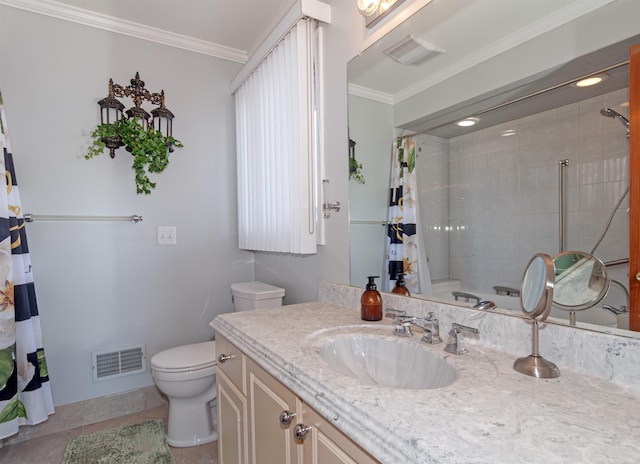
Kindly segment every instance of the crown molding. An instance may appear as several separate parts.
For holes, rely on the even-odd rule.
[[[354,84],[348,83],[348,94],[351,95],[364,98],[375,101],[385,104],[390,105],[394,105],[394,99],[392,95],[378,91],[365,87]]]
[[[70,5],[51,0],[0,0],[0,4],[30,12],[47,16],[107,31],[193,52],[244,64],[248,59],[247,52],[200,39],[167,31],[157,28],[80,8]]]

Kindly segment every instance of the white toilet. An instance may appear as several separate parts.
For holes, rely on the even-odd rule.
[[[166,395],[169,401],[169,411],[167,437],[167,443],[174,447],[186,447],[199,445],[216,440],[217,435],[210,403],[216,398],[215,372],[216,362],[215,341],[211,341],[175,347],[155,354],[151,359],[151,371],[157,388]],[[275,287],[261,282],[253,281],[237,283],[231,285],[235,311],[269,308],[281,306],[285,291],[281,288]]]

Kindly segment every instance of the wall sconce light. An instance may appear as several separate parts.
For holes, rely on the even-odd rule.
[[[130,80],[130,85],[125,87],[118,84],[114,84],[113,79],[109,79],[109,91],[108,96],[98,102],[101,110],[101,124],[115,124],[117,133],[118,124],[123,118],[125,113],[128,119],[135,118],[139,119],[144,129],[157,129],[165,136],[166,144],[170,153],[175,150],[168,141],[172,135],[172,122],[174,115],[165,105],[164,89],[159,93],[151,93],[145,87],[145,82],[141,80],[137,71],[135,78]],[[115,150],[124,144],[119,135],[102,138],[105,145],[110,151],[111,158],[115,158]],[[116,97],[131,97],[135,104],[123,114],[124,106]],[[152,110],[150,115],[141,105],[145,100],[158,107]]]
[[[385,16],[402,3],[405,0],[357,0],[357,5],[360,12],[365,16],[366,22],[366,27],[369,28],[373,26]]]
[[[374,14],[377,10],[380,4],[380,0],[359,0],[357,1],[359,11],[365,16],[370,16]]]

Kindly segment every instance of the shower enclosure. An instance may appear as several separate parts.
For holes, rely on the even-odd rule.
[[[438,244],[436,248],[449,250],[448,260],[444,257],[430,258],[432,278],[461,280],[463,289],[491,293],[493,286],[519,287],[522,271],[533,254],[541,251],[552,255],[561,251],[558,241],[560,198],[557,167],[560,160],[568,160],[564,190],[566,197],[566,249],[591,250],[598,239],[609,215],[628,186],[628,142],[619,124],[601,117],[600,108],[613,106],[618,108],[628,100],[628,89],[623,89],[608,94],[498,125],[445,141],[428,135],[417,136],[417,143],[422,149],[417,163],[426,240],[427,244]],[[628,258],[628,202],[626,198],[616,209],[607,234],[598,250],[598,256],[606,262]],[[447,192],[448,209],[443,210],[441,197]],[[447,154],[446,158],[433,151],[435,147]],[[434,172],[446,173],[435,179]]]

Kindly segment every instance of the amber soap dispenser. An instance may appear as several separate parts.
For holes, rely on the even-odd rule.
[[[397,294],[408,296],[410,296],[410,291],[407,289],[405,280],[404,279],[404,274],[402,273],[397,273],[396,276],[396,282],[395,286],[392,290],[392,293]]]
[[[368,276],[369,281],[364,292],[363,293],[361,299],[361,319],[367,321],[377,321],[382,320],[382,298],[380,293],[378,291],[374,279],[380,276]]]

